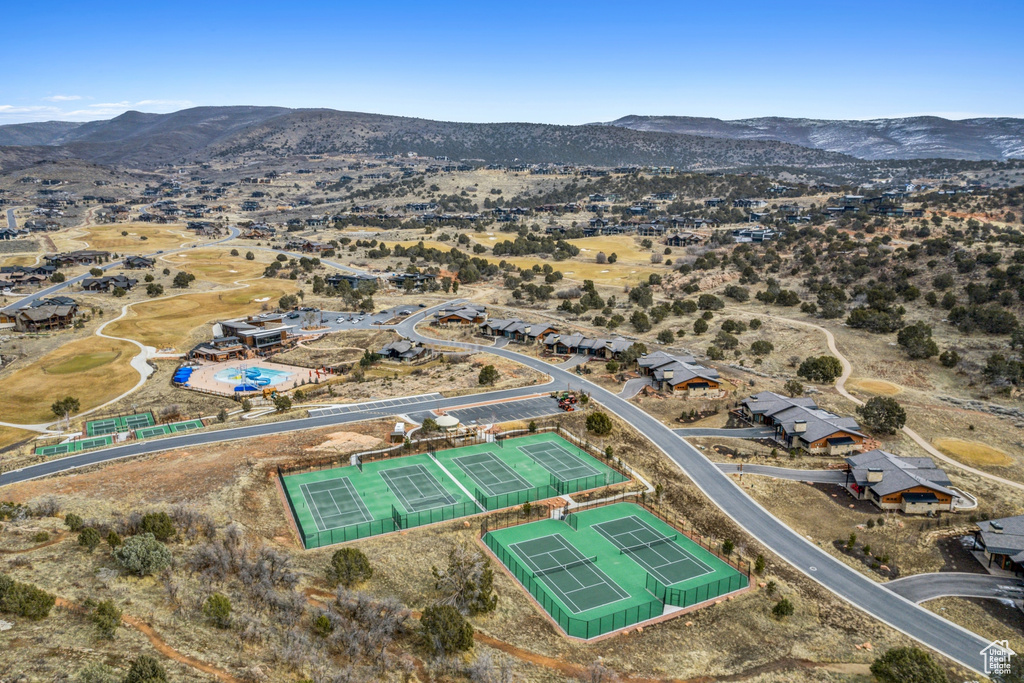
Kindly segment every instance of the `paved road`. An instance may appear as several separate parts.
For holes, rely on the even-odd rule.
[[[984,669],[980,651],[988,641],[919,607],[875,582],[824,552],[780,521],[740,489],[732,479],[669,428],[636,406],[604,389],[568,372],[537,359],[504,349],[490,349],[474,344],[458,342],[444,342],[448,345],[493,353],[550,374],[557,384],[568,384],[584,389],[596,400],[645,435],[689,477],[704,494],[750,534],[796,568],[854,606],[979,673]],[[410,339],[427,342],[432,340],[418,333],[413,326],[423,316],[415,315],[397,326],[400,333]]]
[[[48,297],[86,278],[91,277],[89,271],[59,283],[37,291],[24,297],[3,309],[7,311],[14,311],[25,306],[38,299]],[[197,245],[196,248],[212,246],[235,238],[241,232],[236,228],[231,226],[229,236],[213,241]],[[158,255],[163,255],[186,251],[192,247],[186,247],[147,254],[145,256],[152,258]],[[121,267],[123,259],[119,259],[98,267],[102,270],[106,270]]]
[[[0,474],[0,486],[21,482],[113,460],[181,448],[193,448],[209,444],[339,425],[368,420],[390,417],[396,414],[396,408],[380,408],[313,418],[307,418],[198,433],[190,433],[159,439],[132,442],[122,446],[92,451],[73,456],[52,460],[9,472]],[[533,385],[516,389],[503,390],[470,396],[429,400],[403,405],[399,412],[426,411],[440,408],[448,409],[478,401],[515,399],[551,389],[549,385]]]
[[[888,582],[885,586],[892,591],[913,602],[919,603],[941,597],[953,596],[962,597],[973,597],[1008,600],[1024,600],[1024,580],[982,574],[949,572],[941,572],[909,576]]]
[[[716,428],[678,428],[671,430],[681,437],[721,437],[744,438],[758,438],[771,437],[774,433],[773,429],[768,429],[757,427],[752,428],[738,428],[734,429]]]
[[[716,463],[719,470],[727,474],[736,474],[766,476],[794,481],[837,484],[846,484],[847,476],[845,472],[837,470],[804,470],[783,468],[763,465],[730,463]]]
[[[652,382],[650,377],[641,377],[628,380],[618,394],[618,396],[624,399],[629,399],[635,396],[646,386],[650,386]]]

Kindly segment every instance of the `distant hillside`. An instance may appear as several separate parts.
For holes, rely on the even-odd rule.
[[[777,165],[810,168],[836,167],[856,162],[846,156],[773,141],[714,139],[699,136],[639,131],[610,126],[557,126],[523,123],[470,124],[327,110],[298,110],[270,107],[201,107],[168,114],[126,113],[111,120],[75,125],[44,140],[42,132],[25,144],[38,145],[33,149],[0,149],[0,159],[53,158],[79,158],[100,163],[147,169],[169,163],[343,152],[378,153],[415,153],[498,163],[518,161],[530,163],[557,162],[600,165],[648,164],[677,166],[688,169],[744,168]],[[4,135],[9,126],[0,126],[0,141]]]
[[[867,160],[940,158],[970,160],[1004,160],[1012,158],[1024,158],[1024,119],[1006,118],[980,118],[954,121],[938,117],[921,117],[856,121],[779,118],[775,117],[727,121],[711,118],[664,116],[627,116],[603,125],[650,132],[663,132],[740,140],[775,140],[817,149],[839,152]]]
[[[48,122],[26,123],[0,126],[0,146],[16,146],[49,145],[60,144],[66,135],[83,124],[73,122],[52,121]]]

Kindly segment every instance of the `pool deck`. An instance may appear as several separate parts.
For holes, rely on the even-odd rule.
[[[194,369],[189,379],[188,388],[206,392],[219,393],[227,395],[235,395],[234,388],[237,384],[219,381],[214,376],[223,370],[237,368],[241,365],[242,361],[227,361],[218,363],[205,363]],[[261,360],[249,360],[244,362],[247,368],[259,367],[286,373],[291,376],[269,387],[274,389],[287,390],[300,386],[305,379],[310,384],[316,377],[315,371],[294,366],[289,366]]]

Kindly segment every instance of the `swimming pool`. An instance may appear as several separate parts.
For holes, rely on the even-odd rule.
[[[287,380],[293,373],[257,366],[245,367],[245,378],[248,384],[253,384],[259,387],[272,386],[279,384]],[[214,379],[220,382],[236,385],[241,384],[243,379],[240,367],[233,367],[214,373]]]

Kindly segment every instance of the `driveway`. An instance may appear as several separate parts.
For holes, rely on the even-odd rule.
[[[735,474],[765,476],[794,481],[835,484],[842,485],[847,482],[847,474],[839,470],[804,470],[783,468],[763,465],[735,463],[716,463],[721,472],[728,474]]]
[[[1006,600],[1024,600],[1024,580],[1001,577],[984,574],[948,572],[939,572],[904,577],[885,584],[888,589],[913,602],[918,603],[937,598],[951,596],[984,598]]]
[[[751,428],[738,428],[734,429],[716,428],[678,428],[671,430],[681,437],[723,437],[756,439],[761,438],[769,438],[774,434],[774,430],[757,427]]]

